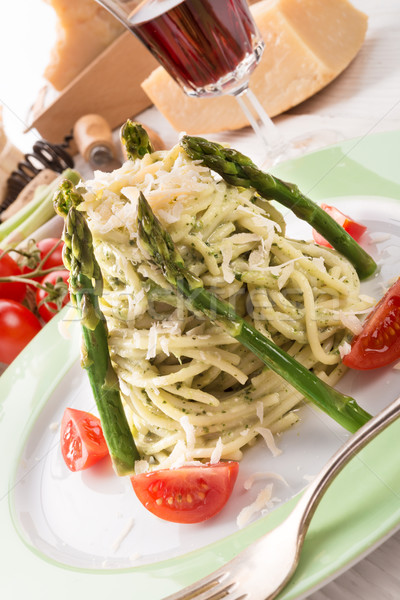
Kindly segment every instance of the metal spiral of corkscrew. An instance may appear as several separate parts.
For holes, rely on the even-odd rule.
[[[66,136],[61,144],[52,144],[44,140],[39,140],[33,145],[32,152],[25,154],[23,161],[19,162],[16,170],[12,172],[7,181],[7,190],[6,197],[1,206],[1,210],[5,210],[13,202],[24,187],[41,171],[47,168],[59,173],[63,172],[67,168],[73,168],[74,164],[74,160],[68,150],[70,143],[73,138],[72,134]]]

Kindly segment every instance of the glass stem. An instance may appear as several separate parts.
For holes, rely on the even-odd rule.
[[[284,140],[271,119],[266,112],[254,93],[247,87],[234,95],[254,131],[266,150],[268,155],[276,154],[276,160],[281,155],[284,144]]]

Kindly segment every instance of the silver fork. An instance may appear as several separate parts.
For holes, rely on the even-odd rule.
[[[400,414],[400,396],[355,433],[333,456],[303,494],[292,513],[277,527],[246,548],[225,565],[204,578],[177,593],[168,596],[165,600],[272,600],[283,588],[295,572],[299,559],[301,550],[309,524],[316,509],[325,492],[336,476],[351,459],[360,450],[380,432],[393,422]]]

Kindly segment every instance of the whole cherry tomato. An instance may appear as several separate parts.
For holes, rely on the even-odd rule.
[[[54,291],[47,291],[44,289],[38,288],[36,291],[36,303],[39,314],[46,323],[52,319],[59,310],[69,302],[70,298],[68,288],[69,271],[65,270],[60,270],[58,271],[54,271],[46,275],[40,282],[42,286],[46,286],[47,283],[54,287]],[[52,301],[55,293],[58,298],[57,302]],[[65,284],[60,286],[60,283]]]
[[[41,326],[40,322],[36,316],[27,308],[14,300],[0,299],[0,333],[1,337],[0,348],[0,362],[10,364],[15,358],[40,330]]]
[[[65,243],[58,238],[47,238],[37,242],[36,245],[40,252],[40,262],[47,256],[48,256],[41,268],[42,271],[52,268],[58,267],[60,270],[65,268],[62,259],[62,249]],[[23,269],[23,273],[30,273],[34,270],[26,266]],[[35,280],[40,282],[43,277],[34,277]]]
[[[22,282],[0,282],[0,298],[5,298],[14,300],[20,302],[23,300],[26,294],[26,284]],[[13,258],[8,254],[0,253],[0,277],[20,276],[22,272],[19,266]]]

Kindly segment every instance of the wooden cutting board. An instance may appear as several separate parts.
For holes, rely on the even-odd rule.
[[[105,118],[113,129],[122,124],[127,118],[132,117],[150,106],[151,102],[139,85],[159,64],[139,40],[127,30],[102,53],[77,77],[57,97],[50,105],[44,106],[39,100],[34,107],[30,127],[36,129],[43,138],[52,143],[61,143],[71,132],[76,121],[83,115],[93,113],[99,114]]]

